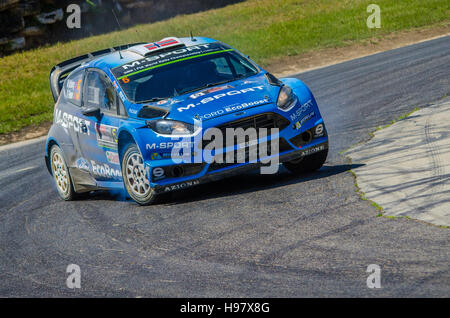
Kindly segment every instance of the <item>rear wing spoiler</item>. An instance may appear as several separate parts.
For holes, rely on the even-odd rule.
[[[49,77],[50,82],[50,86],[54,101],[56,102],[58,98],[64,83],[64,81],[71,72],[75,69],[81,65],[99,57],[110,54],[117,51],[127,49],[133,46],[138,45],[145,44],[145,42],[135,43],[122,45],[93,52],[80,56],[67,60],[56,65],[51,69]]]

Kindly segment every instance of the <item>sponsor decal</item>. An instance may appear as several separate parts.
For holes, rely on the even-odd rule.
[[[106,155],[107,161],[113,164],[119,165],[119,156],[117,152],[107,151],[106,150]]]
[[[90,131],[89,128],[91,124],[91,121],[77,117],[77,116],[65,112],[63,113],[58,108],[55,112],[55,123],[63,127],[63,128],[72,130],[79,133],[90,135]],[[87,128],[88,129],[83,129],[81,128],[84,124]]]
[[[82,158],[80,158],[76,161],[77,167],[77,168],[83,171],[88,172],[90,171],[89,164],[86,159]]]
[[[180,44],[182,43],[173,38],[169,38],[171,39],[163,40],[145,45],[144,46],[146,49],[150,51],[160,48],[176,44]]]
[[[161,156],[157,153],[152,153],[151,156],[151,160],[157,160],[161,158]]]
[[[325,150],[325,145],[318,145],[320,146],[315,146],[304,150],[302,153],[303,156],[305,156],[313,154],[320,151]]]
[[[257,106],[265,104],[269,102],[269,99],[261,99],[263,100],[259,100],[246,103],[238,103],[226,106],[222,109],[209,113],[202,115],[197,115],[199,120],[200,119],[209,119],[218,116],[226,114],[232,112],[244,109],[250,107]],[[245,114],[245,111],[241,113]]]
[[[117,136],[117,127],[107,125],[103,124],[98,124],[96,123],[95,125],[97,141],[98,145],[105,148],[113,149],[117,149],[117,145],[118,141]]]
[[[291,121],[295,121],[298,118],[311,107],[312,107],[312,101],[311,99],[309,100],[294,111],[290,116]]]
[[[195,99],[202,96],[215,92],[227,89],[233,88],[233,86],[229,85],[225,85],[223,86],[215,87],[206,89],[199,92],[193,94],[189,96],[191,99]]]
[[[121,179],[122,175],[119,169],[116,169],[112,168],[107,164],[101,164],[91,160],[92,169],[92,173],[97,176],[108,178]]]
[[[121,91],[119,91],[119,96],[124,103],[126,100],[126,98],[123,92]]]
[[[168,103],[169,101],[167,98],[166,100],[162,100],[157,102],[157,105],[162,105]]]
[[[225,110],[218,110],[216,111],[202,115],[198,115],[198,114],[194,117],[199,120],[205,119],[208,119],[225,114]]]
[[[239,104],[235,106],[231,105],[224,108],[226,112],[232,112],[238,110],[244,109],[250,107],[261,105],[269,102],[269,100],[267,99],[261,99],[263,100],[259,100],[251,102]]]
[[[220,99],[227,96],[231,96],[240,94],[244,94],[248,92],[252,92],[264,90],[262,85],[260,86],[256,86],[239,90],[232,90],[225,93],[221,93],[216,95],[204,98],[198,102],[189,104],[187,106],[183,107],[179,107],[177,110],[180,112],[185,111],[183,110],[188,110],[202,104],[206,104],[212,101]]]
[[[299,121],[295,123],[295,127],[298,131],[303,125],[303,124],[313,117],[314,117],[315,114],[314,111],[310,113],[304,117]]]
[[[82,78],[78,79],[68,79],[64,90],[64,96],[69,99],[76,100],[74,101],[79,101],[81,94]],[[78,77],[79,76],[75,77],[78,78]]]
[[[163,168],[159,167],[157,167],[152,170],[152,174],[154,178],[152,179],[157,180],[164,178],[165,177],[165,173]]]
[[[117,67],[112,70],[113,75],[119,80],[127,78],[129,83],[128,77],[138,73],[179,61],[190,59],[211,54],[219,53],[232,50],[233,49],[228,49],[218,43],[209,43],[175,49],[170,51],[152,55]]]
[[[320,137],[324,135],[324,126],[323,124],[319,124],[315,127],[314,134],[315,139],[316,137]]]
[[[181,141],[179,142],[164,142],[158,143],[146,144],[146,150],[159,149],[164,149],[183,148],[191,148],[195,145],[194,144],[193,142],[185,141]]]
[[[173,185],[167,186],[164,189],[165,192],[177,190],[183,189],[196,185],[197,185],[201,182],[198,180],[194,180],[192,181],[188,181],[181,183]]]
[[[154,152],[156,153],[151,153],[151,160],[170,159],[171,157],[171,152],[164,152],[158,153]]]

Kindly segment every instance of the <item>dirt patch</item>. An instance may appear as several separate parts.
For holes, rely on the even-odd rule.
[[[417,43],[429,40],[443,36],[450,35],[450,22],[446,22],[437,26],[392,33],[387,35],[382,38],[371,38],[361,43],[353,44],[344,47],[323,49],[295,56],[291,56],[274,59],[263,67],[276,75],[281,77],[296,73],[300,73],[309,70],[343,62],[349,60]],[[0,134],[0,145],[22,141],[35,138],[46,135],[51,125],[50,121],[37,126],[33,126],[27,127],[15,132],[4,134]]]
[[[436,26],[407,31],[395,32],[387,35],[382,38],[371,38],[360,43],[351,44],[347,46],[343,47],[322,49],[296,56],[290,56],[274,59],[265,65],[265,69],[280,77],[287,76],[291,74],[298,73],[343,62],[349,60],[362,57],[389,50],[429,40],[443,36],[450,35],[450,22]]]
[[[5,134],[0,134],[0,145],[3,145],[17,142],[32,139],[46,135],[48,132],[52,123],[50,122],[45,122],[37,126],[35,125],[26,127],[16,132],[9,133]]]

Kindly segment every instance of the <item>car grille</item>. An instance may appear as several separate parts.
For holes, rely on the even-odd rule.
[[[274,113],[264,113],[260,114],[233,121],[217,127],[223,131],[227,128],[243,128],[244,130],[248,128],[253,128],[257,129],[264,128],[278,128],[281,130],[289,125],[289,121],[282,116],[278,114]]]
[[[287,119],[280,115],[275,113],[263,113],[234,121],[215,127],[221,130],[223,137],[223,145],[225,148],[226,142],[226,129],[230,128],[234,129],[241,128],[245,130],[249,128],[255,128],[257,133],[257,137],[259,138],[259,129],[264,128],[268,129],[267,133],[270,134],[270,128],[278,128],[280,131],[288,126],[290,122]],[[209,143],[207,142],[203,142],[202,145],[203,149]],[[237,141],[235,136],[235,138],[235,144]]]
[[[234,160],[235,161],[230,163],[226,162],[226,157],[224,154],[223,161],[225,161],[221,163],[213,162],[209,167],[208,171],[213,171],[232,166],[243,162],[237,162],[237,151],[233,151]],[[284,138],[280,138],[278,139],[279,145],[279,153],[282,153],[293,149],[289,144]],[[245,149],[245,163],[249,163],[250,153],[250,148],[248,147],[246,148]],[[267,147],[267,155],[271,155],[271,141],[269,140],[266,147]],[[257,152],[257,157],[259,160],[258,146],[254,148]],[[265,143],[262,143],[261,146],[264,146]]]

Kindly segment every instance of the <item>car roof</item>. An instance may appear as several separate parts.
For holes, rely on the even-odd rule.
[[[83,66],[88,67],[95,67],[101,69],[111,69],[124,64],[129,63],[136,60],[144,58],[143,55],[136,52],[140,47],[153,44],[152,41],[148,43],[134,46],[129,48],[125,50],[118,51],[98,58],[91,61]],[[188,37],[182,38],[178,38],[170,37],[177,40],[186,46],[191,46],[208,43],[216,42],[218,41],[213,39],[202,37],[196,37],[192,38]],[[175,45],[174,49],[177,47]]]

